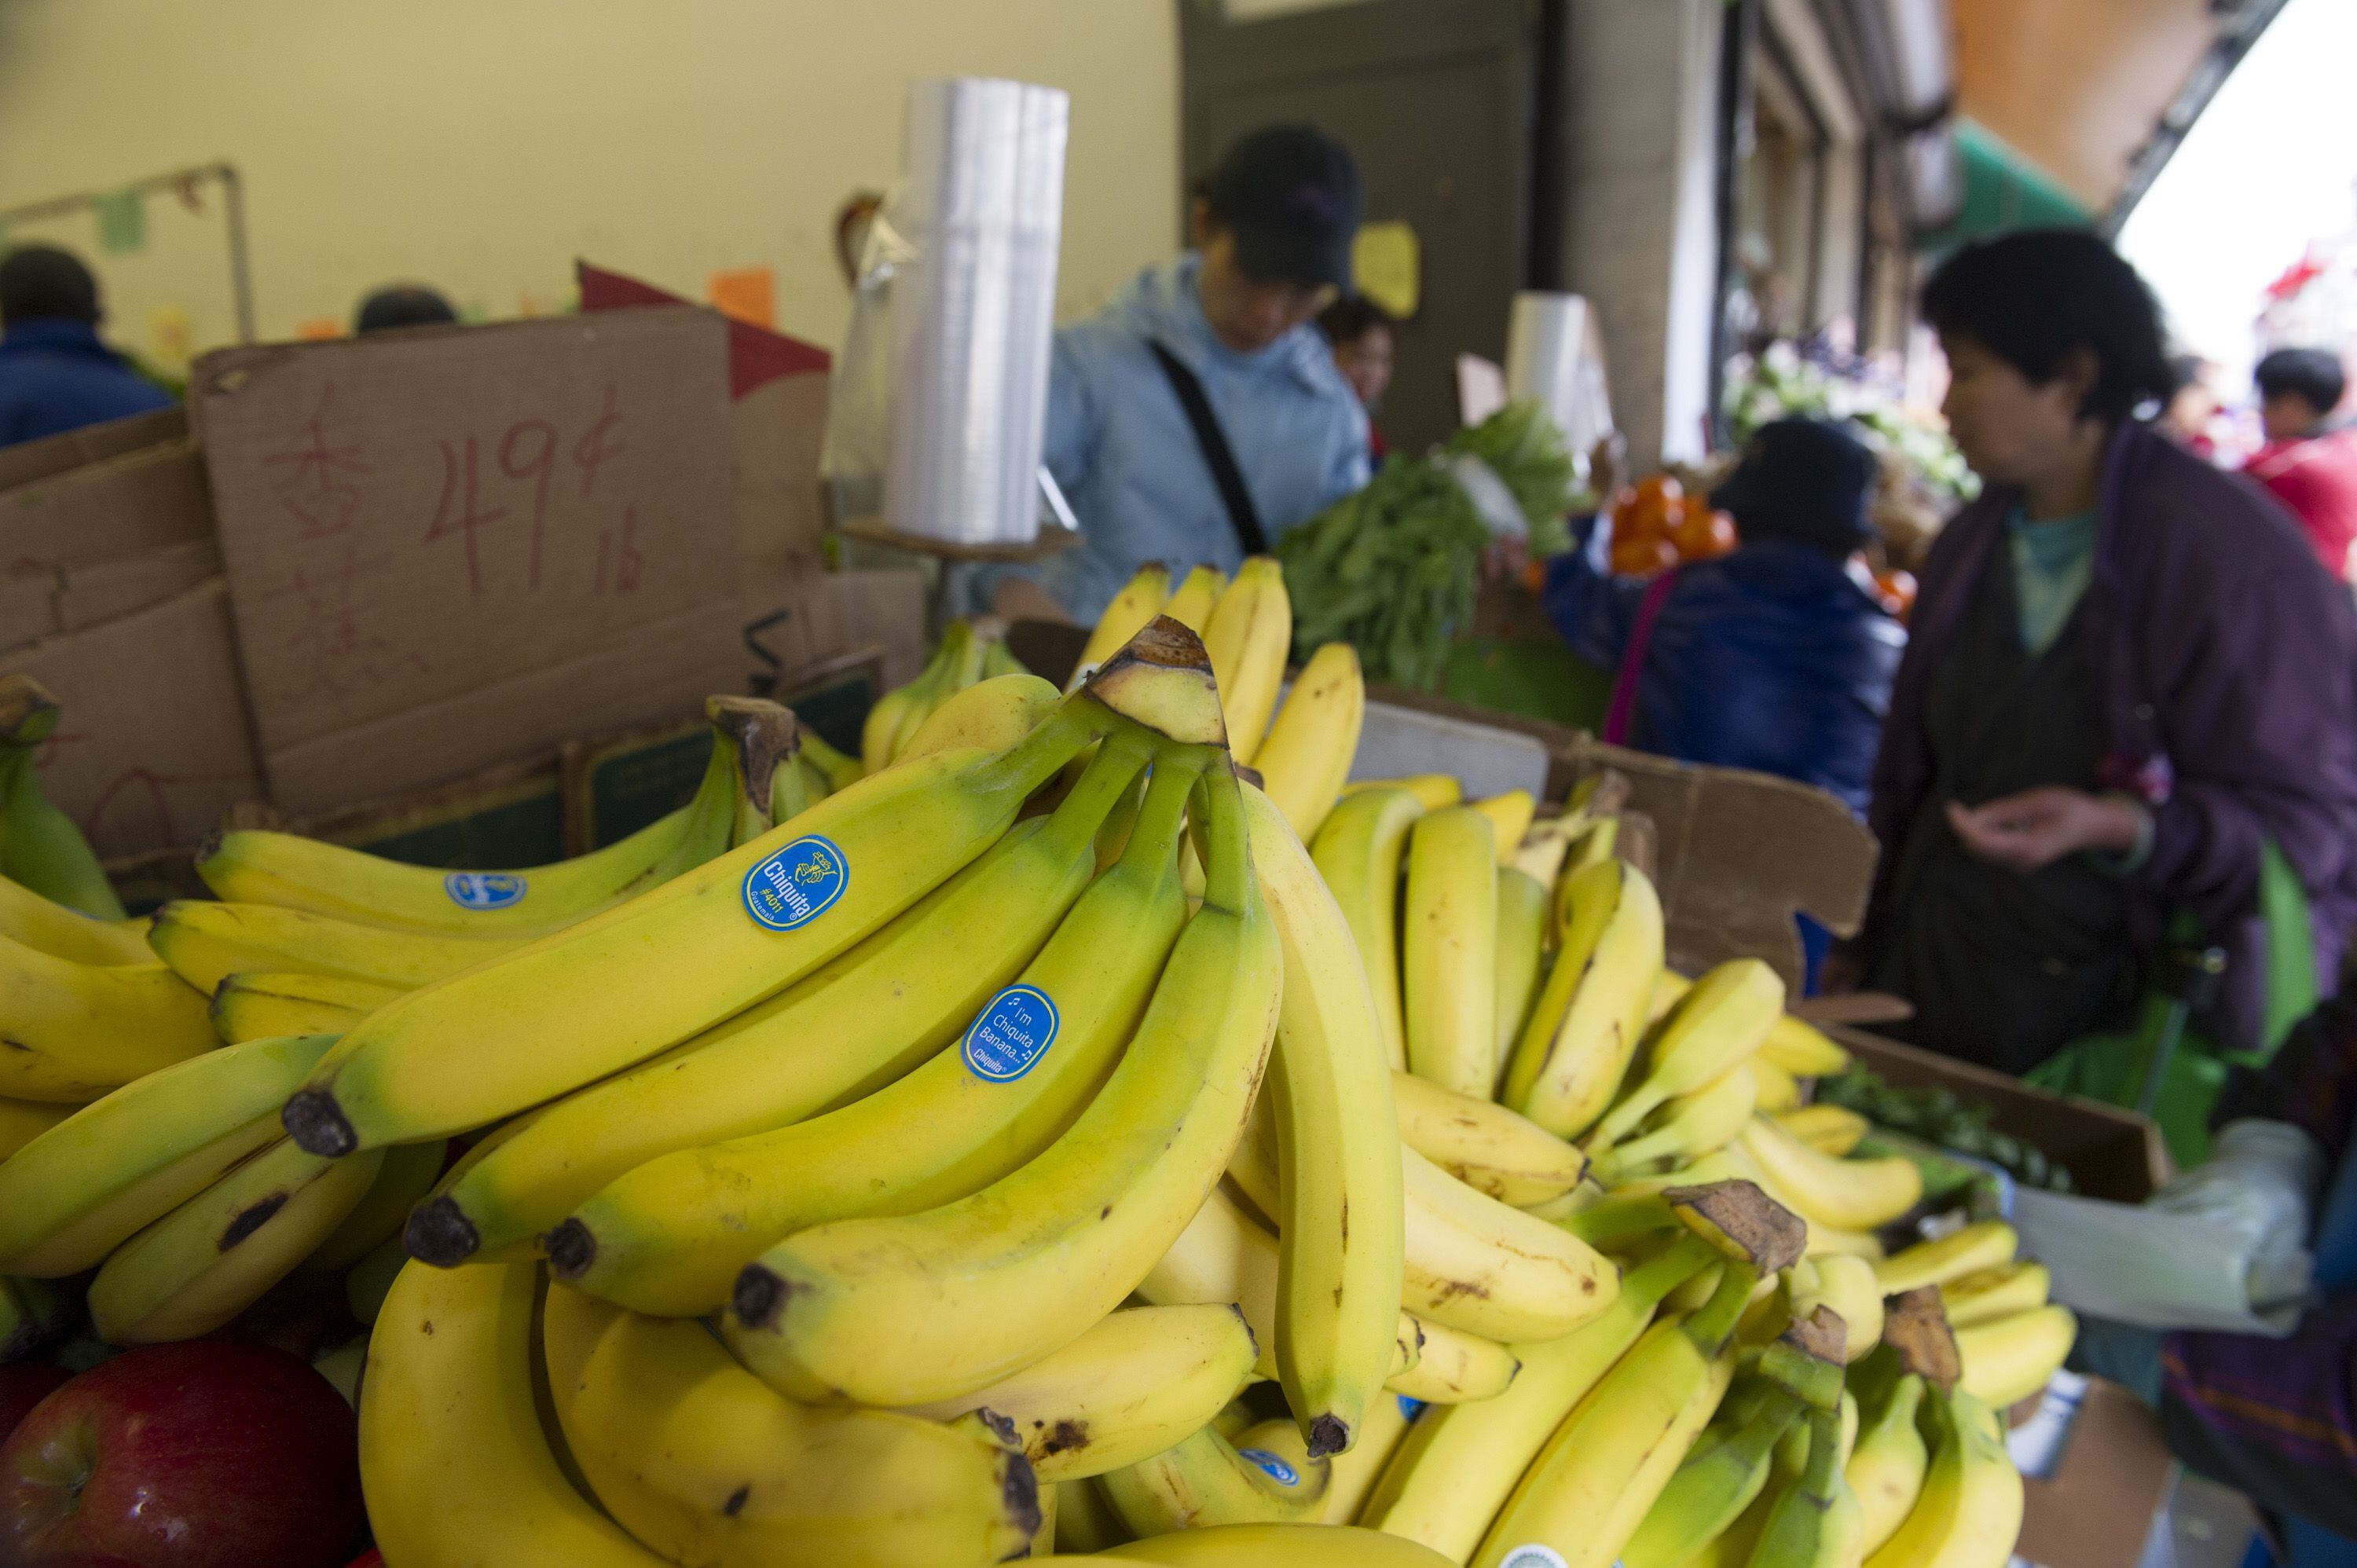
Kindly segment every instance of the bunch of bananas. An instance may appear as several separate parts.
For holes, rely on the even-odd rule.
[[[88,841],[72,821],[45,797],[36,772],[42,746],[54,733],[61,713],[56,700],[30,676],[0,674],[0,875],[46,898],[98,919],[120,922],[125,913]]]
[[[1006,645],[1006,624],[993,617],[952,621],[922,671],[910,682],[883,694],[872,707],[863,727],[860,757],[856,760],[829,754],[823,765],[813,759],[834,788],[840,788],[864,774],[877,772],[909,757],[956,746],[988,745],[990,737],[970,737],[972,723],[1005,723],[1010,714],[1038,722],[1059,695],[1050,685],[1029,675]],[[977,685],[993,682],[1012,682],[996,695],[958,705],[958,698]],[[960,716],[934,724],[936,715],[955,705]]]

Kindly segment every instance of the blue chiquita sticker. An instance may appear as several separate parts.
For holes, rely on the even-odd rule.
[[[848,863],[837,846],[823,836],[810,835],[793,841],[756,863],[747,872],[742,886],[742,898],[748,916],[759,926],[778,933],[794,930],[823,914],[841,898],[848,885]]]
[[[1566,1560],[1552,1548],[1542,1543],[1526,1543],[1511,1550],[1501,1562],[1500,1568],[1567,1568]],[[1617,1561],[1613,1568],[1621,1568]]]
[[[1264,1449],[1248,1448],[1238,1450],[1239,1456],[1254,1466],[1282,1485],[1288,1487],[1297,1486],[1300,1481],[1299,1474],[1288,1462],[1273,1453]]]
[[[521,875],[502,873],[451,873],[444,878],[445,890],[452,901],[465,908],[480,911],[500,909],[514,905],[524,897],[528,890],[527,879]]]
[[[1000,991],[985,1004],[966,1031],[962,1047],[964,1059],[974,1075],[990,1081],[1005,1082],[1020,1079],[1038,1063],[1056,1039],[1060,1017],[1052,999],[1035,987],[1016,983]]]
[[[1423,1402],[1404,1395],[1395,1395],[1400,1412],[1405,1419],[1413,1422],[1424,1406]]]

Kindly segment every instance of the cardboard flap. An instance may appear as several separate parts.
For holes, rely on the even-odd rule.
[[[23,573],[68,567],[208,538],[213,531],[202,466],[193,442],[183,438],[137,448],[21,484],[0,494],[0,572]]]
[[[181,440],[188,434],[185,410],[173,406],[0,448],[0,491],[161,443]]]

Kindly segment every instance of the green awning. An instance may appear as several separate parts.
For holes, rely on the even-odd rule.
[[[1935,253],[1945,252],[1970,240],[2022,228],[2086,225],[2093,216],[2023,154],[1970,119],[1958,119],[1955,130],[1956,146],[1963,170],[1964,203],[1954,221],[1918,237],[1918,249]]]

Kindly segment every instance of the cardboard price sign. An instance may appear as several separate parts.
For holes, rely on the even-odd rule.
[[[198,361],[192,392],[257,727],[266,757],[436,703],[473,704],[486,689],[587,660],[609,685],[630,676],[595,657],[653,626],[709,607],[717,643],[734,639],[737,549],[724,321],[710,311],[680,308],[382,336],[330,343],[225,349]],[[457,748],[442,771],[455,771],[516,749],[514,735]],[[599,711],[598,691],[575,691],[582,712]]]

